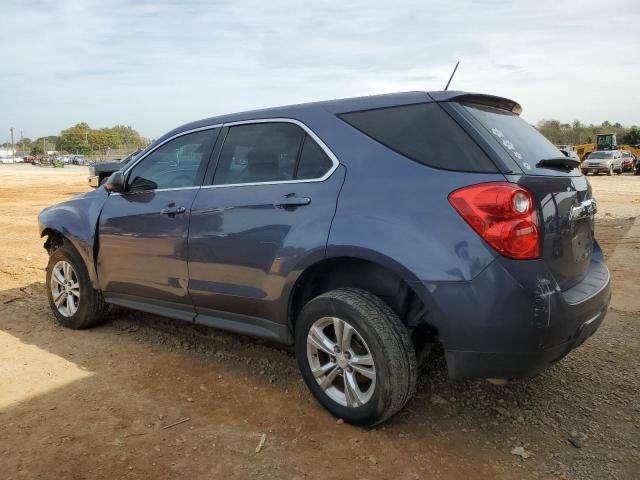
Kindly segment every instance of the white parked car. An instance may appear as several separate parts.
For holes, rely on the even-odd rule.
[[[612,175],[613,173],[622,174],[623,168],[623,156],[621,151],[617,150],[610,151],[596,151],[591,153],[583,162],[581,168],[584,175],[591,173],[595,174],[600,173],[607,173],[607,175]]]

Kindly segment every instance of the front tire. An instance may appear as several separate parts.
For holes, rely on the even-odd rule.
[[[77,251],[65,241],[55,250],[51,253],[46,271],[46,282],[49,304],[58,323],[68,328],[77,329],[85,329],[96,325],[102,322],[107,308],[100,292],[94,290],[84,263]]]
[[[306,384],[318,401],[334,415],[356,425],[372,426],[384,421],[399,411],[414,394],[417,377],[417,370],[415,350],[406,329],[395,312],[379,298],[367,291],[351,288],[344,288],[325,293],[307,303],[298,317],[295,343],[297,360]]]

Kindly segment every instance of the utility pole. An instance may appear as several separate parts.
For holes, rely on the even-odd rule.
[[[14,140],[14,127],[10,127],[11,139],[12,158],[13,163],[15,163],[15,159]]]
[[[23,158],[25,156],[24,143],[24,139],[23,132],[24,131],[20,130],[20,138],[22,153]]]

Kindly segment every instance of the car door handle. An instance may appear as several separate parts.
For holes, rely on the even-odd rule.
[[[311,199],[307,197],[300,197],[291,195],[293,196],[285,196],[273,203],[275,207],[282,208],[296,208],[294,207],[309,205],[311,201]]]
[[[171,215],[181,214],[186,212],[186,208],[184,207],[172,207],[168,208],[165,208],[160,210],[161,215],[166,215],[173,216]]]

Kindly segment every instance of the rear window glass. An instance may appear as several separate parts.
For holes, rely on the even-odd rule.
[[[434,103],[418,104],[339,114],[341,119],[387,147],[417,162],[433,167],[450,170],[480,172],[496,172],[497,170],[493,163],[458,124],[438,105]]]
[[[527,173],[549,174],[548,169],[535,167],[541,159],[564,157],[561,151],[533,127],[523,120],[519,116],[507,111],[483,105],[471,104],[463,104],[463,107],[477,119],[487,131],[491,135],[500,143],[502,147],[517,164]]]

